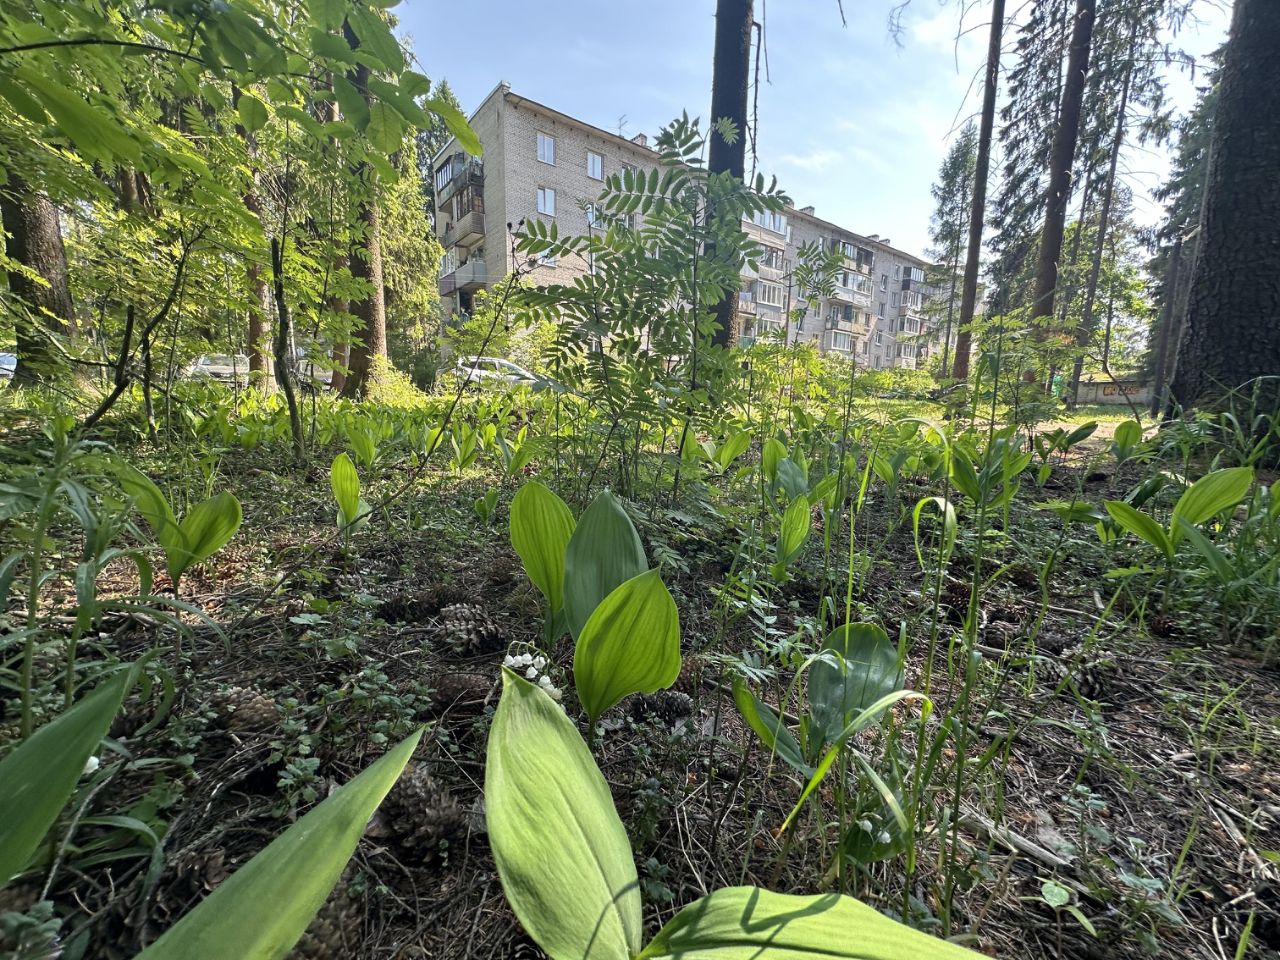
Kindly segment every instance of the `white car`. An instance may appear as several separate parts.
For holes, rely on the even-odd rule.
[[[471,384],[482,385],[534,385],[539,379],[535,374],[506,359],[487,357],[463,357],[456,361],[450,372],[460,380],[468,380]]]
[[[194,378],[211,379],[227,383],[247,384],[250,371],[249,357],[242,355],[202,355],[188,368],[187,375]]]
[[[17,356],[12,353],[0,353],[0,380],[13,378],[15,374],[17,363]]]

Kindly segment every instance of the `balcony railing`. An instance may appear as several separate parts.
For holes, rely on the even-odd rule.
[[[473,210],[454,223],[446,224],[442,244],[447,250],[458,245],[469,244],[483,238],[485,230],[484,213]]]
[[[468,184],[482,184],[484,179],[483,166],[483,161],[475,158],[469,158],[464,154],[456,154],[452,159],[452,174],[448,181],[440,186],[436,200],[437,204],[441,205],[456,193],[459,189]]]
[[[474,257],[466,263],[457,267],[451,272],[440,277],[438,285],[440,295],[448,295],[458,291],[468,292],[480,288],[488,282],[485,261]]]

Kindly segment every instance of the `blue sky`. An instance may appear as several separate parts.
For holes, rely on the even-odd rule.
[[[981,1],[960,28],[956,5],[932,0],[912,0],[896,43],[886,25],[894,0],[843,0],[848,26],[842,26],[836,0],[756,0],[756,17],[764,21],[768,78],[762,65],[759,92],[758,169],[776,176],[798,206],[815,205],[818,215],[864,234],[879,234],[910,252],[924,252],[933,205],[929,190],[952,135],[979,108],[979,74],[985,57],[987,3]],[[704,118],[709,107],[715,0],[650,0],[642,5],[605,0],[552,0],[540,3],[493,0],[405,1],[395,9],[427,75],[447,78],[468,113],[503,79],[517,92],[614,132],[652,134],[683,110]],[[1221,0],[1204,0],[1197,22],[1185,27],[1173,42],[1199,57],[1223,40],[1228,20]],[[1169,164],[1165,150],[1133,150],[1123,164],[1137,193],[1157,183]],[[1182,107],[1190,103],[1195,87],[1188,76],[1171,77],[1171,100]],[[1149,223],[1159,211],[1140,196],[1135,215]]]

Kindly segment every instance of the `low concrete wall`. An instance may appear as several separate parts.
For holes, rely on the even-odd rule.
[[[1098,380],[1080,382],[1078,401],[1082,404],[1093,405],[1127,405],[1131,403],[1140,406],[1150,403],[1151,389],[1150,385],[1131,380]]]

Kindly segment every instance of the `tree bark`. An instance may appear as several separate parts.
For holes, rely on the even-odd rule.
[[[250,305],[247,312],[247,348],[252,383],[268,391],[274,386],[271,354],[267,344],[267,320],[270,310],[270,294],[261,263],[251,260],[247,268],[246,277],[250,295]],[[244,142],[248,161],[253,168],[251,183],[243,198],[244,205],[261,224],[265,234],[264,206],[258,187],[259,174],[256,165],[257,146],[253,133],[237,122],[236,131]],[[239,87],[232,85],[232,102],[234,107],[239,102],[241,94]]]
[[[972,348],[970,328],[975,315],[992,141],[1004,22],[1005,0],[993,0],[979,137],[975,165],[974,185],[966,263],[963,281],[961,305],[957,325],[958,330],[952,372],[954,379],[963,381],[968,379]]]
[[[363,325],[356,340],[351,345],[347,376],[341,392],[342,397],[358,399],[364,397],[372,380],[377,378],[379,362],[385,363],[387,358],[385,299],[382,268],[380,220],[376,171],[363,161],[355,171],[363,191],[358,204],[357,221],[362,229],[361,243],[351,261],[351,275],[368,283],[368,293],[361,300],[352,304],[351,312]],[[366,99],[370,99],[368,88],[370,69],[361,63],[348,77]],[[344,25],[344,31],[351,49],[359,48],[359,40],[348,25]]]
[[[1175,398],[1184,407],[1214,407],[1233,390],[1256,378],[1280,376],[1280,204],[1280,27],[1280,5],[1273,0],[1237,0],[1220,77],[1199,239],[1192,267],[1187,316],[1172,385]],[[1274,379],[1262,384],[1259,413],[1271,413],[1280,403],[1280,389]]]
[[[1086,76],[1088,72],[1095,16],[1096,0],[1077,0],[1059,115],[1051,150],[1045,221],[1041,233],[1032,303],[1032,322],[1054,315],[1054,300],[1058,279],[1058,262],[1061,255],[1068,207],[1072,190],[1072,170],[1078,138]]]
[[[747,128],[748,83],[753,15],[753,0],[717,0],[713,68],[710,139],[708,169],[711,174],[728,173],[739,181],[745,176],[745,152]],[[713,342],[726,347],[736,340],[739,291],[735,285],[714,307],[716,319]],[[729,143],[716,131],[715,123],[723,119],[731,120],[739,130],[735,142]],[[708,250],[708,256],[714,256],[714,251]]]
[[[5,250],[9,258],[34,272],[47,283],[43,284],[18,271],[8,272],[9,290],[30,308],[32,324],[17,317],[15,341],[18,362],[14,377],[15,384],[29,384],[46,380],[54,358],[50,346],[50,335],[65,335],[71,332],[74,314],[65,249],[62,241],[59,212],[47,196],[34,190],[23,180],[11,174],[7,184],[0,192],[0,214],[6,235]]]

